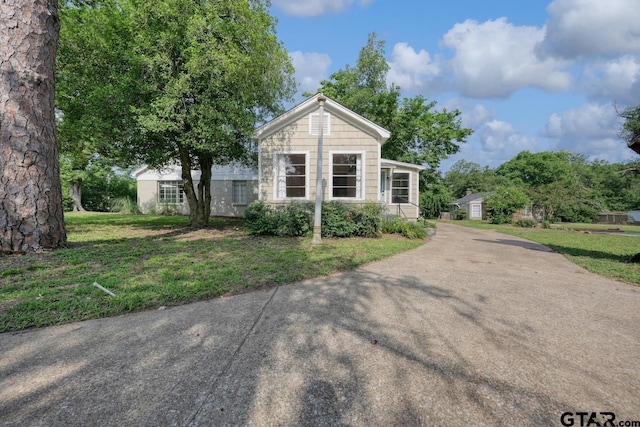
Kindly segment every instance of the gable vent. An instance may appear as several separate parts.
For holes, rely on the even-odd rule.
[[[319,127],[319,113],[313,113],[309,115],[309,123],[310,135],[319,135],[318,131]],[[330,135],[330,113],[324,113],[323,120],[323,135]]]

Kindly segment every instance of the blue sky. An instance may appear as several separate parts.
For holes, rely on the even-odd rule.
[[[456,160],[463,159],[494,167],[510,159],[522,150],[537,151],[564,149],[611,162],[627,161],[638,158],[618,136],[620,121],[615,112],[614,103],[620,108],[640,103],[640,0],[556,0],[552,1],[450,0],[445,2],[370,0],[272,0],[272,14],[278,18],[278,35],[292,57],[301,91],[315,92],[318,82],[348,64],[353,65],[370,32],[376,32],[381,40],[386,41],[386,57],[391,69],[387,81],[399,85],[404,96],[422,95],[438,102],[436,109],[460,109],[464,126],[472,128],[474,133],[458,154],[443,162],[441,169],[445,172]]]

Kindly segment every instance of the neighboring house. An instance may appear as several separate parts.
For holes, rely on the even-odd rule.
[[[317,94],[257,129],[253,136],[258,148],[258,170],[238,166],[214,167],[212,179],[212,216],[243,216],[246,205],[257,199],[273,204],[296,202],[314,202],[315,198],[319,135],[319,109],[323,107],[323,147],[322,166],[323,200],[360,204],[367,202],[379,202],[385,204],[389,213],[415,221],[419,215],[419,173],[423,166],[382,159],[380,155],[382,146],[391,135],[388,131],[321,94]],[[165,171],[154,171],[142,168],[134,173],[138,181],[138,202],[144,212],[161,209],[168,204],[183,213],[188,213],[188,207],[181,190],[180,167]],[[197,182],[201,173],[194,171],[192,175]]]
[[[243,216],[247,205],[258,199],[258,179],[257,170],[239,165],[229,165],[212,167],[211,190],[212,195],[211,216],[224,216],[239,217]],[[168,167],[162,170],[152,170],[145,166],[133,172],[137,180],[137,197],[138,205],[143,213],[160,212],[174,212],[182,214],[189,214],[189,208],[183,189],[180,166]],[[195,187],[199,183],[201,172],[196,170],[191,172]]]
[[[488,218],[486,205],[483,201],[494,192],[490,192],[472,193],[471,189],[467,189],[465,196],[450,203],[459,210],[463,210],[465,213],[466,219],[477,220],[485,220]],[[513,222],[526,219],[534,219],[533,211],[531,206],[527,206],[517,210],[513,215]]]
[[[450,203],[452,205],[465,212],[466,219],[477,220],[487,220],[486,207],[484,204],[484,198],[491,194],[490,192],[474,193],[468,188],[465,196]]]

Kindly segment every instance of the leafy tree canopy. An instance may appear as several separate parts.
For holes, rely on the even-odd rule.
[[[443,182],[449,189],[454,198],[459,198],[464,196],[468,188],[474,193],[494,191],[501,185],[506,185],[510,182],[508,178],[500,175],[497,175],[495,171],[487,166],[482,167],[478,163],[467,161],[462,159],[454,163],[444,177]]]
[[[511,223],[513,215],[517,210],[526,206],[530,201],[524,191],[516,186],[501,186],[493,193],[485,199],[485,201],[491,222],[496,224]]]
[[[348,66],[332,74],[329,80],[322,81],[318,90],[355,112],[391,131],[391,138],[382,146],[382,156],[389,159],[417,164],[427,164],[433,172],[439,165],[442,160],[459,151],[459,144],[464,143],[473,130],[461,127],[460,111],[434,110],[436,102],[429,102],[422,96],[401,99],[399,86],[386,84],[389,66],[385,58],[384,41],[377,40],[377,34],[371,33],[368,39],[367,45],[362,48],[355,66]]]
[[[627,108],[620,115],[624,120],[621,130],[621,137],[627,142],[628,146],[638,153],[640,154],[640,105]]]
[[[275,35],[275,21],[268,13],[268,0],[254,0],[203,2],[195,0],[96,0],[67,3],[60,14],[69,27],[65,43],[70,53],[62,58],[66,79],[59,107],[72,145],[94,138],[97,142],[97,150],[128,163],[145,163],[154,168],[173,163],[181,163],[185,192],[193,225],[206,225],[210,210],[210,174],[212,165],[251,160],[249,140],[256,123],[282,111],[282,101],[291,97],[295,88],[290,57]],[[197,167],[203,172],[200,184],[195,188],[190,171]]]
[[[534,153],[527,151],[522,151],[517,156],[501,165],[496,169],[496,173],[506,177],[513,181],[518,182],[524,185],[536,187],[540,185],[549,184],[558,180],[569,181],[575,180],[576,170],[575,165],[583,164],[587,161],[584,156],[566,151],[553,152],[549,151]]]

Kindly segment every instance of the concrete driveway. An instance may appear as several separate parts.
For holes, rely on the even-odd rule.
[[[617,420],[640,420],[640,287],[604,279],[589,273],[540,245],[494,232],[441,224],[435,237],[422,247],[347,273],[248,294],[177,307],[10,334],[0,334],[0,423],[14,426],[245,425],[561,425],[561,415],[566,412],[613,412]],[[607,415],[596,414],[601,423]]]

